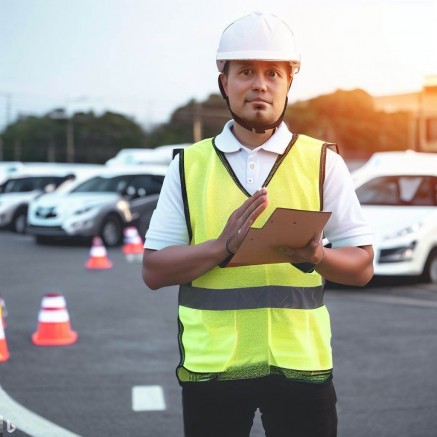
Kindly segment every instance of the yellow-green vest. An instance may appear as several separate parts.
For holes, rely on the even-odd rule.
[[[317,272],[303,273],[288,263],[222,268],[218,266],[188,284],[181,285],[179,292],[179,340],[181,359],[177,372],[180,382],[252,378],[275,374],[280,374],[292,379],[311,381],[325,381],[332,372],[331,334],[329,315],[323,303],[323,279]],[[214,139],[207,139],[185,149],[180,155],[180,173],[186,220],[192,245],[219,237],[229,215],[250,196],[237,179],[225,157],[214,145]],[[254,223],[253,227],[262,227],[276,207],[321,211],[326,149],[329,145],[306,136],[295,135],[283,155],[280,155],[263,186],[268,186],[268,207]]]

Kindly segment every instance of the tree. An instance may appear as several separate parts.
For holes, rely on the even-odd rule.
[[[363,90],[358,89],[350,91],[338,90],[333,93],[321,96],[302,102],[298,102],[288,107],[286,114],[286,121],[292,132],[304,133],[331,142],[336,142],[344,155],[363,156],[368,156],[376,151],[406,149],[408,145],[408,138],[407,125],[408,115],[404,113],[389,114],[375,111],[372,97]]]
[[[145,147],[147,143],[147,136],[143,129],[137,123],[123,115],[111,112],[107,112],[100,116],[96,116],[93,112],[83,113],[76,113],[71,117],[67,117],[62,109],[57,109],[41,117],[31,116],[21,118],[14,123],[8,126],[3,134],[4,150],[4,160],[41,161],[48,161],[65,162],[67,158],[67,139],[68,123],[72,128],[72,133],[74,140],[74,152],[75,162],[92,163],[102,163],[112,157],[122,148]]]

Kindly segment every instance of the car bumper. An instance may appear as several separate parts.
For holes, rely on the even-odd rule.
[[[374,274],[383,276],[408,275],[422,275],[427,257],[428,250],[420,246],[414,241],[406,243],[400,244],[389,247],[374,247],[375,256],[374,257]]]
[[[69,231],[68,232],[63,228],[59,226],[45,226],[27,225],[27,232],[32,235],[39,236],[58,238],[68,238],[87,237],[91,237],[97,235],[98,231],[95,226]]]

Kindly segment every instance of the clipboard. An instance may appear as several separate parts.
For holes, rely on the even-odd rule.
[[[307,245],[316,233],[322,233],[323,229],[332,213],[323,211],[312,211],[281,208],[276,208],[262,228],[250,228],[246,236],[238,250],[228,263],[227,266],[232,267],[248,265],[253,265],[279,263],[290,263],[290,257],[277,251],[277,247],[301,248]]]

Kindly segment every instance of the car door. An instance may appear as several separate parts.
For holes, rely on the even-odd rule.
[[[144,174],[140,175],[135,175],[131,180],[126,190],[132,215],[132,223],[136,226],[143,237],[149,225],[150,220],[157,203],[164,178],[164,176],[159,175]]]

